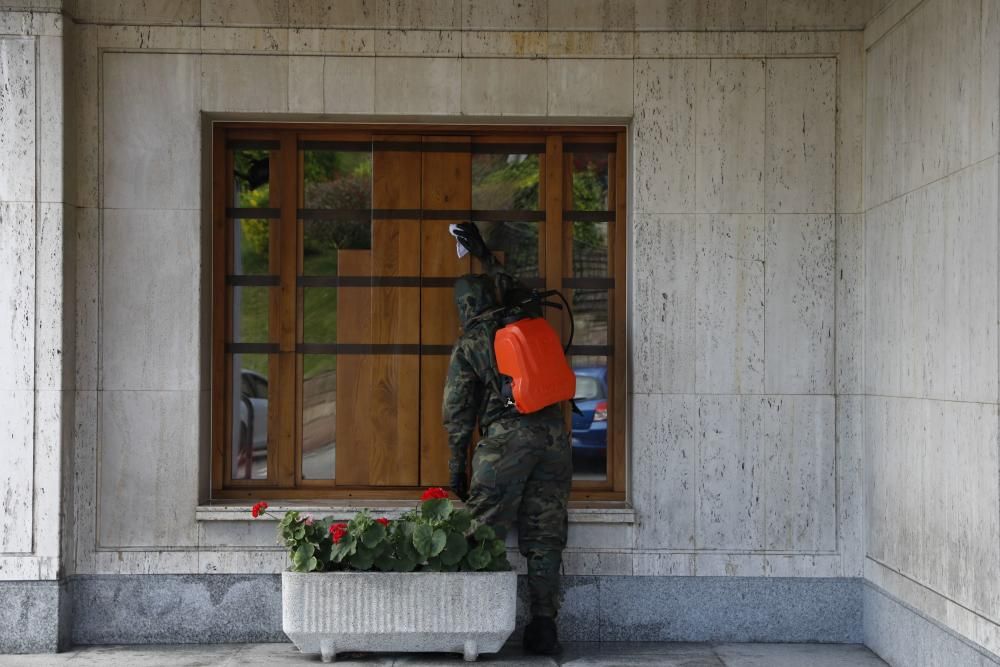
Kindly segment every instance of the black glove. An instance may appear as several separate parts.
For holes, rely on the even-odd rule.
[[[472,223],[459,223],[454,234],[456,239],[475,257],[483,261],[487,261],[491,256],[489,250],[486,245],[477,226]]]
[[[451,491],[463,502],[467,500],[468,496],[468,483],[464,473],[451,473],[450,485]]]

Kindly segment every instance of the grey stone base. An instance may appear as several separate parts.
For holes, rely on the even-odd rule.
[[[281,575],[221,575],[90,575],[73,577],[70,587],[72,602],[72,643],[86,645],[95,644],[279,642],[289,641],[281,629]]]
[[[68,644],[68,599],[65,584],[57,581],[0,581],[0,654],[23,653],[50,653],[66,648]]]
[[[798,579],[699,577],[564,576],[565,601],[559,619],[561,636],[568,641],[805,642],[858,643],[862,641],[862,584],[858,579]],[[288,641],[281,629],[281,592],[279,575],[125,575],[75,577],[71,583],[73,610],[72,639],[74,644],[208,643]],[[519,585],[518,637],[527,618],[526,587],[522,576]]]
[[[863,591],[864,607],[864,643],[884,660],[894,667],[936,667],[944,665],[960,665],[964,667],[994,667],[1000,664],[999,657],[972,643],[937,622],[930,619],[871,583],[865,582]]]

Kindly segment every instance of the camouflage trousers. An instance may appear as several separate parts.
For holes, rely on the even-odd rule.
[[[527,558],[528,578],[532,615],[555,617],[561,604],[560,568],[567,537],[567,509],[572,473],[571,449],[561,417],[554,418],[549,410],[529,415],[521,415],[492,423],[475,448],[472,464],[472,477],[467,505],[476,518],[494,527],[500,535],[506,535],[515,521],[518,526],[519,551]]]

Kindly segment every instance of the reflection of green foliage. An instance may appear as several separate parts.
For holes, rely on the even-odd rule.
[[[575,210],[596,211],[607,210],[607,197],[608,193],[607,178],[607,167],[606,158],[602,164],[593,159],[595,156],[578,155],[574,163],[574,168],[572,176],[573,202]]]
[[[271,288],[265,287],[234,287],[234,296],[238,295],[239,301],[238,321],[239,327],[239,335],[237,339],[240,342],[266,342],[270,340],[268,329],[269,292]]]
[[[258,274],[268,272],[268,251],[270,239],[269,221],[265,219],[248,219],[239,221],[236,232],[242,235],[240,246],[242,270],[238,272],[245,274]]]
[[[539,155],[476,154],[472,161],[472,207],[479,210],[537,210],[539,206],[539,184],[540,174]]]
[[[266,378],[268,377],[268,356],[265,354],[243,354],[239,356],[241,369],[254,371],[260,374]]]
[[[237,207],[252,208],[268,207],[270,202],[269,191],[269,186],[266,182],[251,190],[248,182],[244,177],[250,174],[253,163],[269,159],[269,152],[265,150],[239,150],[234,153],[235,188],[236,192],[235,201]]]
[[[573,230],[574,250],[578,245],[590,248],[604,248],[607,244],[607,223],[577,221],[573,223]]]
[[[371,207],[372,159],[370,152],[351,152],[319,150],[305,152],[303,164],[305,179],[305,207],[311,209],[346,209],[363,210]],[[371,247],[371,230],[369,221],[365,220],[309,221],[304,230],[303,249],[304,255],[335,254],[338,249]]]

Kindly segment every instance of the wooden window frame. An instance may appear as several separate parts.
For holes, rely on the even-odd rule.
[[[565,160],[564,144],[597,144],[614,147],[609,154],[608,210],[613,213],[609,231],[609,273],[613,287],[609,292],[608,364],[612,398],[608,424],[607,480],[574,481],[571,501],[620,501],[625,500],[628,418],[626,317],[627,290],[627,135],[624,126],[535,126],[338,124],[228,122],[215,121],[212,130],[212,189],[211,442],[211,500],[321,500],[325,499],[408,500],[417,498],[423,487],[337,486],[335,480],[302,480],[296,462],[301,454],[301,356],[295,346],[302,333],[297,314],[302,292],[295,282],[299,269],[298,204],[301,199],[299,141],[370,141],[378,135],[411,136],[418,142],[425,136],[468,136],[484,141],[545,141],[540,168],[540,207],[545,213],[545,281],[547,289],[564,289],[568,261],[561,256],[572,231],[562,217],[571,199],[570,160]],[[271,365],[269,380],[282,387],[292,383],[294,391],[283,390],[274,421],[279,426],[269,449],[267,480],[232,480],[227,453],[231,448],[227,424],[231,423],[226,343],[231,323],[226,277],[230,267],[231,224],[226,212],[233,166],[228,141],[279,141],[277,180],[272,176],[272,197],[277,189],[280,213],[278,233],[289,237],[280,241],[278,300],[282,307],[272,315],[272,340],[277,340],[277,355],[290,355],[291,361]],[[559,331],[563,328],[559,312],[548,315]]]

